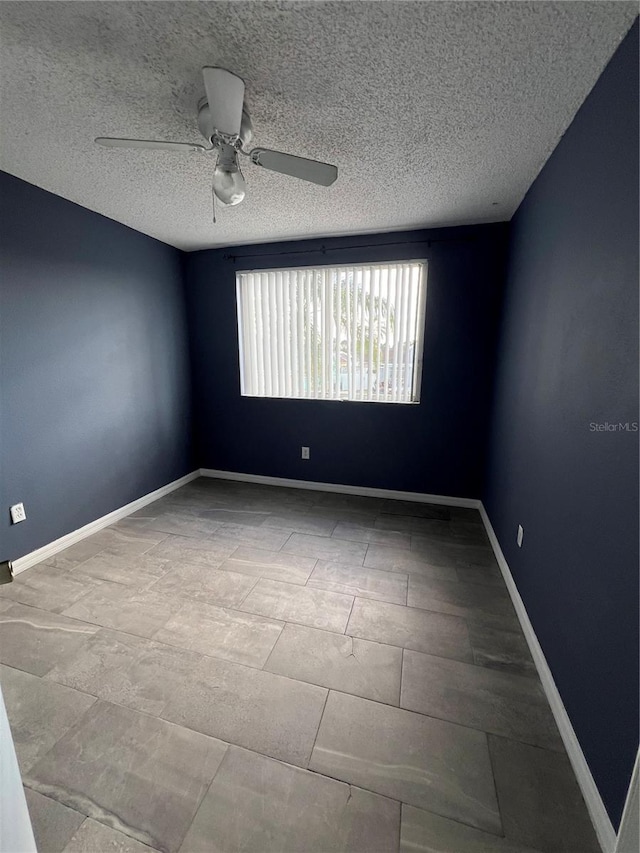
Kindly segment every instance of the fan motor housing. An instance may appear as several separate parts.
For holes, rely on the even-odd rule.
[[[201,133],[209,143],[215,131],[212,121],[208,103],[205,96],[198,104],[198,126]],[[250,117],[247,111],[243,107],[241,127],[239,137],[242,147],[246,149],[252,137],[252,126]]]

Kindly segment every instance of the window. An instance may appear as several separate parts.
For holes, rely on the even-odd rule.
[[[240,357],[241,393],[246,396],[408,403],[418,402],[421,376],[426,285],[426,263],[420,260],[393,263],[237,272],[236,278]]]

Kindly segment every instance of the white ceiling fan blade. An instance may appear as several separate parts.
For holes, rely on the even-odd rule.
[[[262,148],[255,148],[249,154],[252,162],[267,169],[325,186],[329,186],[335,182],[338,176],[338,170],[336,166],[284,153]]]
[[[183,153],[190,152],[205,152],[211,150],[204,146],[197,144],[179,142],[115,138],[99,137],[95,139],[96,143],[105,147],[118,148],[156,149],[163,150],[178,151]]]
[[[244,81],[236,75],[222,68],[216,67],[204,67],[202,70],[206,94],[213,126],[219,133],[229,137],[237,137],[240,133],[245,86]]]

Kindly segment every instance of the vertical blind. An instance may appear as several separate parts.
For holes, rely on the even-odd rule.
[[[298,398],[406,403],[418,401],[421,375],[426,287],[426,261],[409,261],[394,263],[238,272],[236,277],[240,358],[241,392],[247,396]]]

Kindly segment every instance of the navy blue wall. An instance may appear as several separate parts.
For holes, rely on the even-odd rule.
[[[499,300],[503,281],[506,226],[496,225],[239,247],[190,254],[185,261],[190,318],[199,464],[203,467],[274,476],[469,497],[480,497]],[[428,265],[425,353],[421,402],[416,405],[246,398],[240,396],[235,287],[236,269],[379,261],[426,257]],[[309,462],[299,459],[302,444],[312,448]],[[237,259],[224,259],[231,252]]]
[[[179,251],[6,174],[0,173],[0,517],[0,559],[15,559],[191,471],[188,343]],[[21,500],[26,504],[27,521],[10,527],[8,506]]]
[[[595,779],[614,824],[618,824],[638,742],[638,432],[592,431],[591,424],[638,422],[638,24],[634,25],[530,191],[513,219],[485,504]],[[516,548],[517,523],[524,526],[524,547]]]

